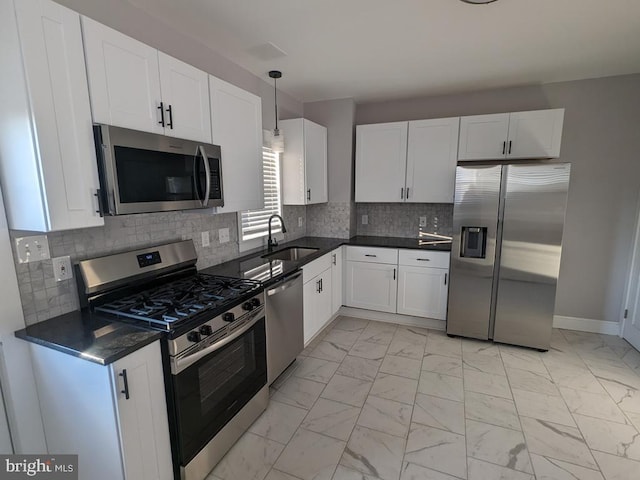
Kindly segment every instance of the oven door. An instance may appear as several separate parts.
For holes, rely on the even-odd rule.
[[[177,424],[180,458],[182,466],[187,465],[196,455],[267,383],[265,320],[263,308],[258,311],[254,311],[247,321],[228,336],[194,353],[172,361],[172,374]]]

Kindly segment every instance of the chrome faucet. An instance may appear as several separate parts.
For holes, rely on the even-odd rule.
[[[274,247],[278,245],[276,240],[272,238],[272,220],[277,217],[280,221],[282,229],[282,233],[286,233],[286,228],[283,220],[281,216],[276,214],[274,214],[269,217],[268,224],[268,244],[267,249],[270,253]]]

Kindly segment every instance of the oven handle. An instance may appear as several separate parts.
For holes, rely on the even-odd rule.
[[[252,311],[249,315],[255,317],[242,327],[228,336],[213,344],[199,351],[181,356],[171,360],[171,370],[174,375],[181,372],[201,359],[212,353],[238,338],[244,334],[250,329],[263,317],[259,315],[264,310],[264,306],[260,306],[259,308]]]
[[[207,156],[203,145],[199,145],[198,148],[202,156],[204,164],[206,177],[206,186],[204,198],[202,201],[202,207],[207,207],[209,201],[211,186],[211,174],[210,169],[209,160]]]

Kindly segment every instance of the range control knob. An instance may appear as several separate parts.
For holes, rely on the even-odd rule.
[[[213,330],[211,326],[206,324],[204,325],[202,325],[199,329],[200,334],[207,336],[211,335],[213,332]]]
[[[197,331],[192,331],[187,334],[187,340],[188,340],[195,343],[199,342],[201,340],[201,336],[199,332]]]
[[[246,311],[250,311],[253,310],[254,306],[250,301],[249,301],[242,304],[242,309]]]
[[[227,312],[222,315],[222,320],[226,322],[230,322],[234,321],[235,317],[235,315],[231,312]]]
[[[254,298],[250,300],[250,301],[253,306],[253,307],[257,307],[261,305],[259,298]]]

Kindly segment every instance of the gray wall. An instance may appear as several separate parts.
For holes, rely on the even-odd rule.
[[[327,101],[304,103],[304,117],[310,120],[327,127],[328,183],[328,204],[311,205],[307,209],[307,235],[316,236],[347,238],[356,234],[355,230],[352,226],[355,219],[355,205],[352,200],[354,175],[353,164],[354,130],[356,105],[353,99],[339,99]]]
[[[637,214],[640,172],[640,75],[624,76],[433,97],[357,105],[356,123],[360,124],[551,108],[566,107],[561,159],[572,163],[571,182],[566,215],[563,252],[557,294],[556,315],[611,321],[620,321],[623,299],[630,261]]]

